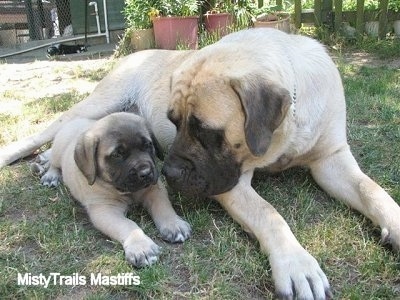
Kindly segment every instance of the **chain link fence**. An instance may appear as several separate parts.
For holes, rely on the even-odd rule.
[[[0,0],[0,56],[6,52],[27,49],[34,47],[50,45],[60,40],[78,40],[84,38],[98,37],[105,41],[109,42],[110,34],[110,30],[123,30],[125,26],[124,18],[121,12],[123,10],[124,0],[99,0],[95,1],[85,0]]]

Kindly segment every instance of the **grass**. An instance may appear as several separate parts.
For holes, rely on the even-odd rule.
[[[340,51],[350,51],[365,52],[380,59],[394,59],[399,57],[400,49],[400,40],[392,35],[388,35],[387,39],[379,39],[365,35],[360,36],[357,38],[347,38],[343,35],[337,32],[333,32],[326,27],[317,27],[311,26],[309,27],[302,27],[300,30],[301,33],[317,39],[333,49]]]
[[[132,269],[125,261],[122,247],[93,228],[81,207],[74,201],[65,187],[49,189],[40,186],[38,178],[31,173],[25,161],[0,170],[0,299],[52,299],[56,298],[81,299],[272,299],[274,290],[268,258],[260,253],[258,243],[247,236],[216,202],[206,199],[190,199],[171,193],[171,200],[177,212],[193,225],[193,237],[183,244],[173,245],[163,242],[150,218],[142,208],[136,206],[129,215],[164,249],[159,262],[150,268]],[[400,257],[379,243],[379,231],[365,218],[329,197],[316,185],[307,171],[300,169],[292,169],[278,175],[255,174],[254,188],[283,215],[300,242],[319,262],[330,280],[336,299],[400,299]],[[362,67],[339,61],[339,69],[343,78],[347,97],[349,140],[355,155],[363,170],[377,181],[396,199],[400,198],[400,71],[395,69]],[[1,145],[27,132],[38,129],[44,119],[58,114],[85,96],[75,91],[53,97],[31,100],[29,93],[21,99],[22,114],[0,114],[2,133]],[[115,274],[132,272],[141,278],[140,286],[68,286],[30,287],[17,285],[17,274],[27,272],[34,274],[57,272],[67,276],[76,273],[89,277],[91,273]],[[18,91],[11,90],[0,98],[0,106],[13,98]],[[91,74],[75,70],[83,78],[89,78]]]

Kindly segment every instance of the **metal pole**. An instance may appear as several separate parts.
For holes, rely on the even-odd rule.
[[[88,24],[88,0],[85,0],[85,10],[84,8],[85,14],[85,20],[84,18],[85,26],[85,46],[87,46],[87,40]]]

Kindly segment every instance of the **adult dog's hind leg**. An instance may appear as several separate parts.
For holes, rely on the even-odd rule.
[[[369,218],[374,224],[378,224],[382,230],[382,240],[385,242],[390,242],[395,250],[400,250],[400,207],[381,187],[361,171],[348,146],[346,146],[341,149],[328,156],[315,161],[310,164],[312,174],[317,183],[327,192],[334,197],[340,200]]]

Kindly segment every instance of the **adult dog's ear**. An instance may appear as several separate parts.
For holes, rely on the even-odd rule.
[[[262,156],[267,150],[270,144],[273,132],[281,123],[285,117],[291,102],[290,95],[288,91],[273,84],[268,84],[257,80],[249,81],[236,79],[232,79],[230,83],[233,89],[240,99],[245,116],[245,122],[244,127],[246,142],[253,155],[258,156]]]
[[[98,145],[99,143],[99,138],[88,132],[82,134],[79,138],[75,148],[74,155],[74,159],[79,169],[83,173],[87,180],[89,185],[93,185],[96,179],[97,173],[97,160],[96,158]]]

